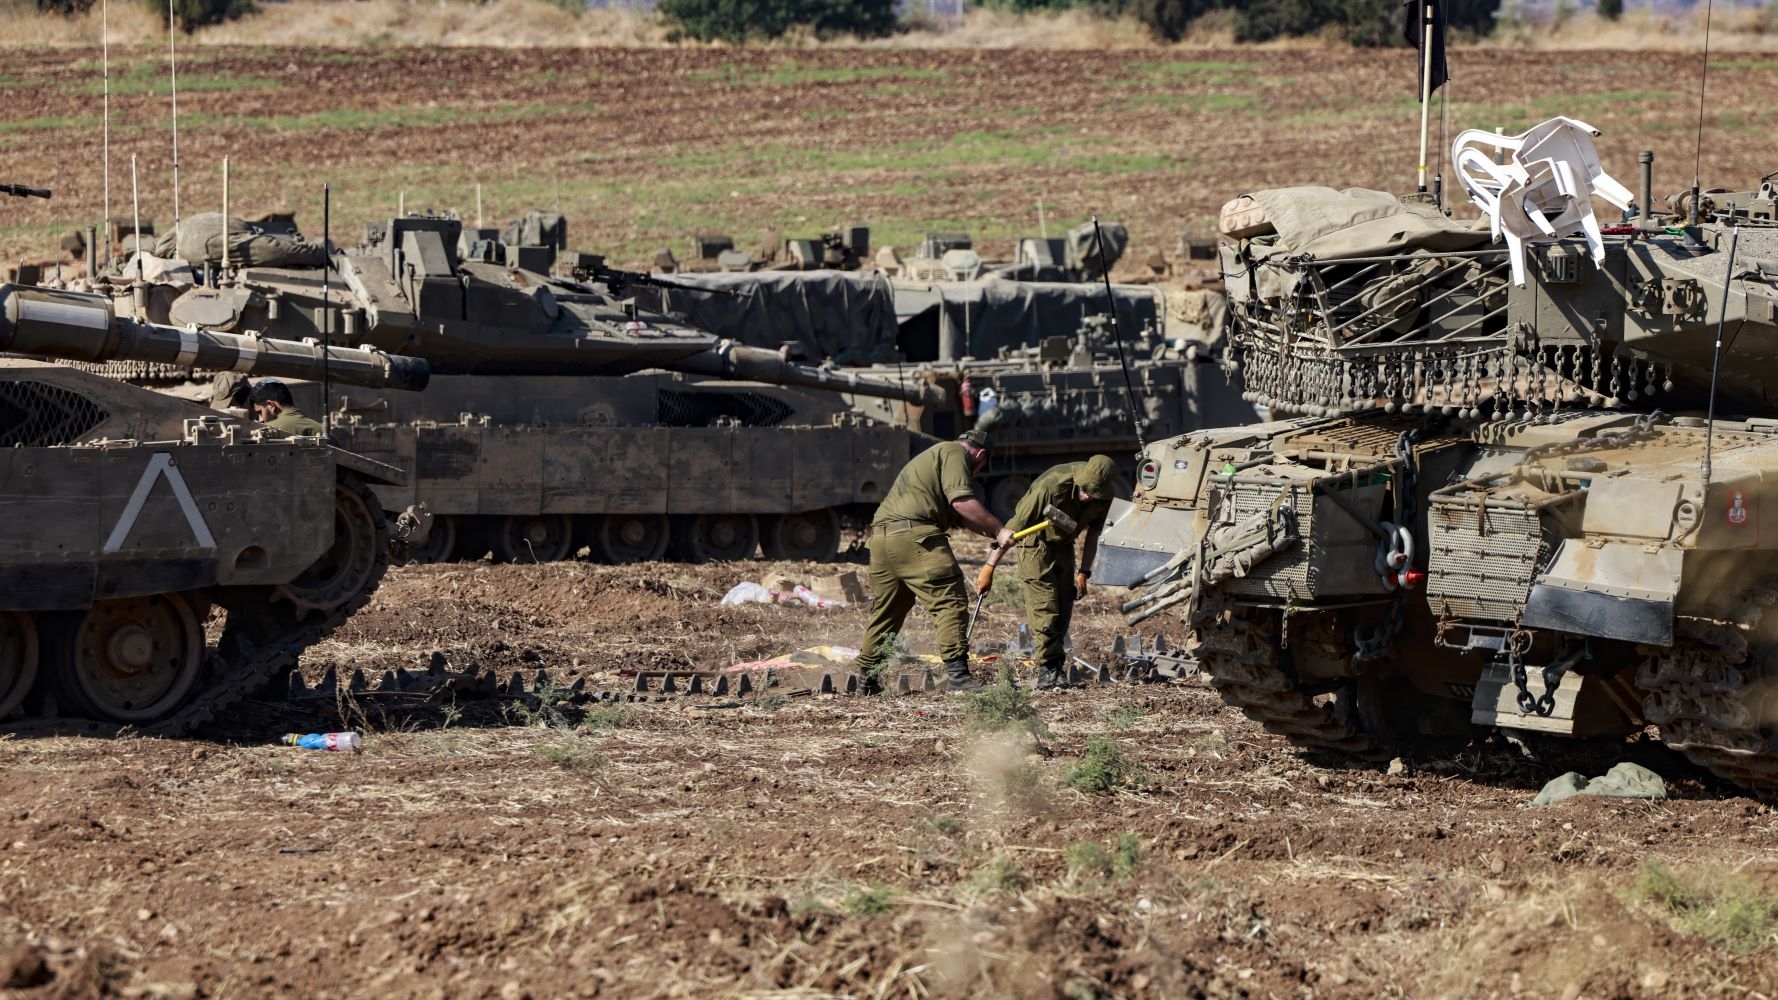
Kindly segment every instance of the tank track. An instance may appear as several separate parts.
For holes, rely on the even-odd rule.
[[[1765,695],[1761,682],[1773,679],[1778,661],[1778,648],[1750,639],[1764,614],[1778,599],[1778,591],[1764,586],[1756,590],[1733,622],[1691,618],[1678,618],[1673,647],[1641,647],[1646,657],[1636,673],[1636,686],[1644,692],[1643,711],[1645,719],[1658,727],[1662,741],[1716,776],[1759,794],[1778,794],[1778,754],[1770,737],[1760,731]]]
[[[1369,755],[1381,749],[1377,740],[1362,729],[1348,701],[1321,703],[1291,677],[1279,639],[1277,614],[1268,610],[1204,608],[1195,621],[1199,643],[1195,651],[1197,661],[1224,702],[1262,724],[1266,730],[1304,748],[1353,755]]]
[[[274,598],[274,587],[222,588],[217,602],[230,607],[228,623],[216,649],[206,653],[205,673],[210,680],[193,699],[172,715],[146,726],[127,726],[95,720],[38,716],[0,725],[0,733],[25,736],[64,735],[113,736],[125,734],[176,738],[217,717],[219,713],[266,686],[281,671],[295,664],[302,651],[330,635],[372,598],[391,562],[388,524],[371,489],[350,475],[340,475],[339,483],[357,490],[377,517],[376,559],[365,588],[330,611],[299,616],[291,606]]]

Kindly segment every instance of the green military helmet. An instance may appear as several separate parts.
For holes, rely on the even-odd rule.
[[[1095,454],[1085,462],[1085,469],[1076,482],[1077,487],[1094,499],[1105,499],[1111,495],[1117,470],[1112,459],[1102,454]]]
[[[971,429],[958,436],[957,441],[969,446],[986,450],[992,450],[991,441],[987,433],[980,429]]]

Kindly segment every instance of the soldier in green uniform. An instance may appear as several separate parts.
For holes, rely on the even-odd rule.
[[[323,432],[321,424],[309,418],[296,407],[288,387],[281,382],[269,379],[261,379],[252,389],[250,400],[256,418],[266,426],[294,436],[321,436]]]
[[[951,549],[947,532],[958,525],[1006,545],[1012,537],[976,494],[971,475],[986,466],[990,447],[986,433],[971,430],[952,442],[940,443],[917,456],[904,467],[877,510],[869,531],[869,578],[874,597],[872,615],[857,663],[868,694],[880,691],[879,673],[886,656],[916,600],[934,618],[950,691],[973,690],[983,686],[969,673],[966,628],[968,594],[962,571]]]
[[[1039,477],[1021,499],[1007,528],[1016,532],[1043,522],[1045,506],[1053,505],[1077,521],[1076,533],[1067,533],[1052,525],[1020,542],[1018,574],[1023,587],[1029,624],[1035,645],[1039,690],[1054,689],[1066,685],[1066,667],[1063,643],[1070,626],[1074,603],[1087,584],[1099,537],[1109,510],[1115,466],[1108,456],[1095,455],[1086,461],[1054,466]],[[1083,535],[1080,571],[1075,570],[1074,534]]]

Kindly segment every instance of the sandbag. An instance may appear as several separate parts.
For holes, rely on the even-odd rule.
[[[234,267],[321,267],[327,262],[325,253],[320,245],[303,241],[300,237],[268,233],[242,219],[230,217],[227,224],[229,264]],[[171,231],[161,236],[154,249],[157,256],[178,258],[195,264],[208,263],[221,264],[223,256],[223,221],[221,213],[201,213],[184,220]]]

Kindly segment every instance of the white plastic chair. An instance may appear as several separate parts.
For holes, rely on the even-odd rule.
[[[1537,237],[1558,238],[1578,231],[1583,234],[1596,263],[1604,260],[1604,243],[1591,201],[1596,195],[1624,210],[1634,204],[1631,192],[1603,170],[1592,139],[1600,133],[1586,123],[1564,117],[1555,117],[1515,136],[1503,136],[1479,129],[1465,130],[1454,139],[1452,150],[1453,167],[1465,191],[1489,219],[1494,239],[1505,241],[1510,250],[1514,284],[1526,284],[1524,242]],[[1496,152],[1506,154],[1504,163],[1495,163]]]

